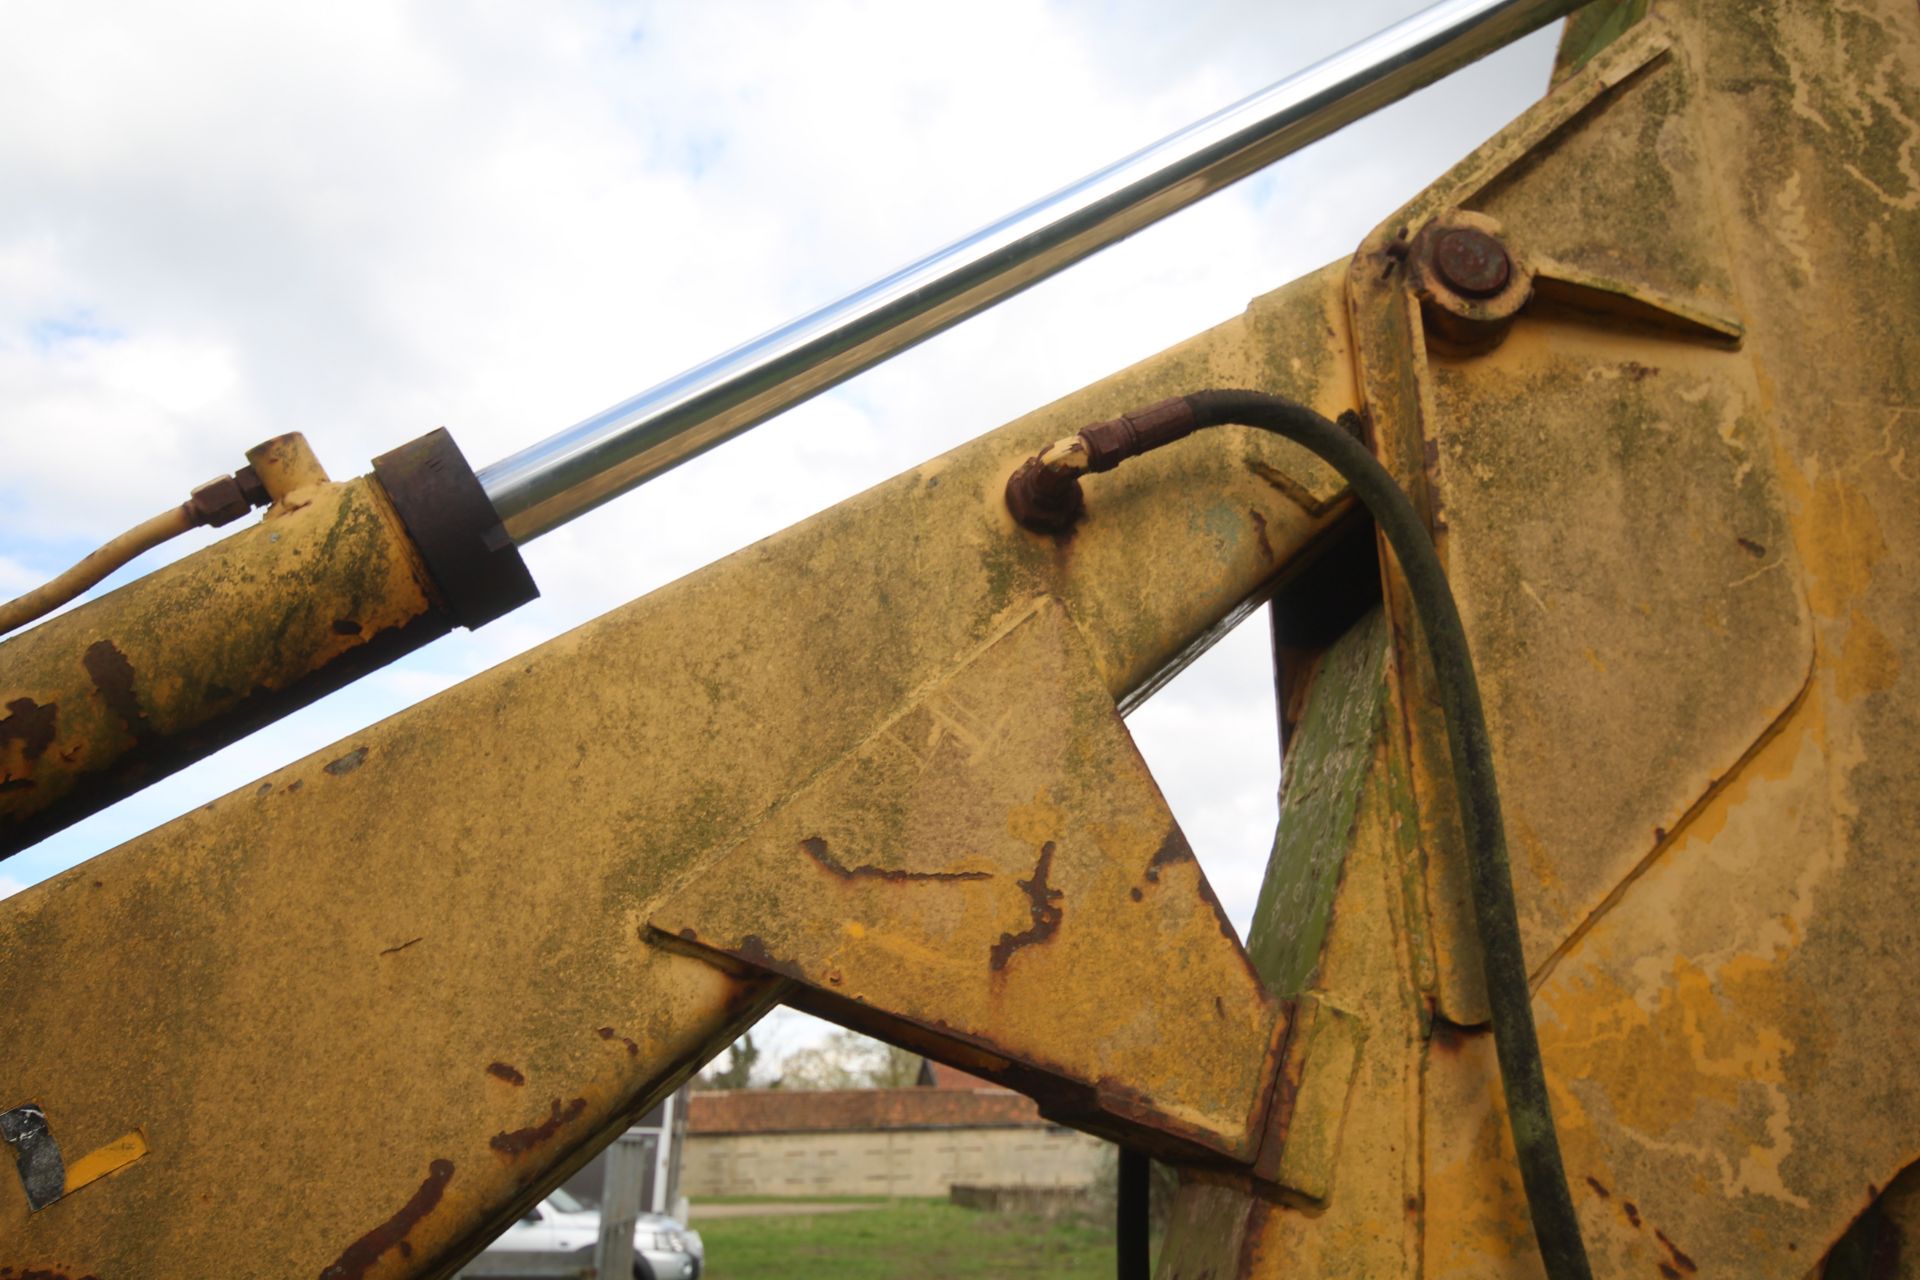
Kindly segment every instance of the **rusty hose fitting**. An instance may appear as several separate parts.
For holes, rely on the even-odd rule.
[[[196,527],[222,527],[272,500],[252,465],[231,474],[219,476],[194,488],[185,503],[146,520],[89,553],[72,567],[35,589],[0,605],[0,636],[14,631],[65,605],[138,556]]]
[[[1088,460],[1087,471],[1097,473],[1111,470],[1130,458],[1184,438],[1195,430],[1200,423],[1186,398],[1171,398],[1137,411],[1083,428],[1078,437],[1085,444]]]
[[[1045,453],[1026,460],[1008,479],[1005,498],[1009,511],[1021,526],[1035,532],[1054,534],[1065,532],[1073,526],[1084,512],[1084,501],[1079,482],[1080,469],[1044,462]]]
[[[1006,490],[1007,507],[1018,523],[1032,531],[1057,534],[1071,528],[1085,511],[1079,480],[1080,474],[1110,471],[1130,458],[1186,437],[1200,424],[1186,399],[1172,398],[1122,416],[1092,424],[1071,437],[1058,441],[1022,464],[1009,479]]]

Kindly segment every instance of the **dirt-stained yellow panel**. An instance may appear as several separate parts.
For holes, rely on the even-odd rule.
[[[1096,1126],[1125,1120],[1173,1144],[1252,1162],[1285,1019],[1255,973],[1059,605],[1045,602],[756,827],[745,841],[691,879],[651,917],[658,931],[741,959],[881,1018],[896,1018],[1018,1065],[1008,1078],[1036,1093],[1049,1113]],[[1131,993],[1127,999],[1085,999],[1087,989]]]
[[[1613,63],[1634,67],[1580,111],[1502,158],[1519,129],[1456,172],[1451,198],[1499,218],[1516,251],[1563,259],[1643,301],[1644,314],[1579,308],[1570,292],[1539,295],[1492,351],[1467,358],[1428,349],[1417,310],[1393,331],[1377,232],[1349,277],[1364,318],[1363,379],[1403,475],[1425,495],[1441,534],[1489,705],[1548,1072],[1572,1185],[1598,1275],[1804,1277],[1920,1149],[1911,923],[1920,804],[1912,763],[1920,744],[1920,500],[1919,289],[1920,20],[1905,2],[1817,6],[1669,1],[1561,86],[1569,94]],[[1537,1276],[1486,1030],[1434,1021],[1424,1075],[1425,1274]],[[1448,832],[1423,824],[1441,970],[1438,1013],[1475,1022],[1469,919],[1448,911]],[[1653,322],[1660,305],[1734,318],[1720,334]],[[1400,682],[1400,707],[1416,744],[1429,711],[1416,682]]]
[[[63,1150],[89,1152],[139,1126],[149,1154],[44,1211],[29,1215],[17,1179],[0,1178],[0,1264],[119,1276],[384,1278],[451,1267],[769,1006],[785,981],[740,978],[648,942],[645,923],[672,887],[733,846],[831,762],[848,756],[1047,596],[1072,618],[1108,707],[1162,681],[1255,602],[1264,586],[1342,514],[1340,495],[1290,445],[1225,428],[1107,476],[1071,538],[1037,536],[1015,527],[1002,501],[1006,478],[1027,456],[1088,422],[1209,382],[1230,381],[1337,407],[1351,387],[1339,350],[1339,273],[1329,271],[1255,303],[1246,315],[943,456],[0,904],[2,1088],[43,1105]],[[1162,870],[1157,891],[1195,893],[1190,864]],[[1012,976],[1045,948],[1027,947],[1007,967]]]

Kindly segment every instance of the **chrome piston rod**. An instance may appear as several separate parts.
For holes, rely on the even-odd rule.
[[[481,484],[514,541],[523,544],[653,477],[1281,158],[1568,13],[1584,0],[1446,0],[840,299],[697,366],[478,472]]]

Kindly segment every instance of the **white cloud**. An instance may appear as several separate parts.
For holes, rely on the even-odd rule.
[[[224,0],[153,6],[14,5],[0,63],[0,383],[0,591],[19,589],[238,461],[246,446],[283,430],[304,429],[336,476],[437,424],[450,426],[475,464],[486,463],[957,236],[1413,10],[1406,0],[1319,6],[1207,3],[975,0],[971,3],[504,3],[479,6],[264,6]],[[1540,37],[1345,133],[531,546],[543,600],[477,634],[458,636],[8,863],[12,875],[39,877],[1237,311],[1254,295],[1348,251],[1369,228],[1543,89],[1551,36]],[[1236,921],[1245,926],[1271,835],[1275,766],[1265,639],[1255,630],[1220,647],[1133,718],[1142,746]],[[704,518],[724,466],[736,519]]]

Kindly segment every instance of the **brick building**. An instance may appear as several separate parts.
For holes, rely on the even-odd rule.
[[[1090,1186],[1099,1174],[1105,1143],[1043,1120],[1031,1099],[972,1076],[929,1064],[918,1087],[840,1090],[737,1090],[693,1093],[690,1097],[683,1188],[691,1199],[722,1195],[826,1196],[945,1196],[952,1183],[1076,1187]]]

